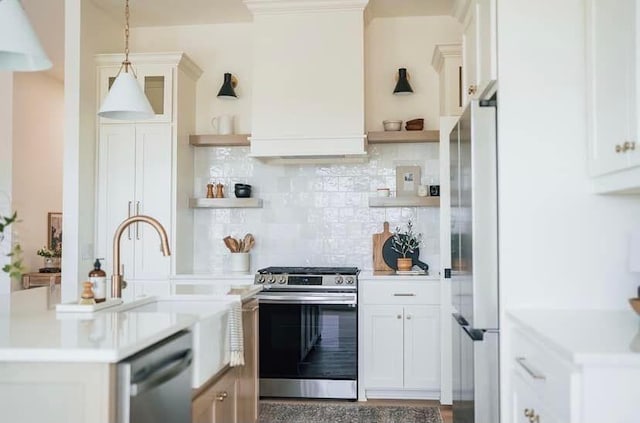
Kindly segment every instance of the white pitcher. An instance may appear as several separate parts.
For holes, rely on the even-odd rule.
[[[226,135],[233,134],[233,120],[234,120],[232,115],[221,115],[212,118],[211,124],[217,134],[222,135]]]

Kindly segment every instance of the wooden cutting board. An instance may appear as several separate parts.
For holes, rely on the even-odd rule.
[[[389,230],[389,222],[384,222],[383,227],[383,232],[379,233],[373,234],[373,267],[374,271],[392,271],[393,269],[386,264],[383,257],[383,247],[387,239],[391,238],[393,234]]]

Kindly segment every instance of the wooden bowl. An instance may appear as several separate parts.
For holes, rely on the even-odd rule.
[[[639,315],[640,315],[640,298],[631,298],[630,297],[629,302],[634,311]]]

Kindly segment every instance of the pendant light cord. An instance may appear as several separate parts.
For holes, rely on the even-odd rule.
[[[125,58],[122,64],[125,72],[128,72],[131,65],[129,58],[129,34],[130,28],[129,23],[130,13],[129,4],[129,0],[126,0],[125,3]],[[132,72],[135,77],[135,73],[132,67]]]

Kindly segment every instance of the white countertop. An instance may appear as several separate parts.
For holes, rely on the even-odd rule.
[[[44,361],[67,362],[95,362],[114,363],[182,330],[190,328],[197,322],[202,313],[195,309],[191,310],[187,307],[169,307],[163,311],[130,311],[132,304],[128,303],[91,314],[79,313],[56,313],[54,305],[48,304],[47,287],[17,292],[12,295],[0,297],[0,361],[25,362]],[[241,301],[255,295],[262,287],[248,286],[246,290],[236,292],[232,295],[219,296],[221,300],[228,302],[234,300]],[[134,301],[136,307],[151,302],[153,297]],[[189,296],[191,301],[211,299],[211,296]]]
[[[357,278],[361,281],[376,280],[387,280],[391,279],[404,280],[436,281],[440,281],[440,275],[437,274],[433,275],[430,274],[426,275],[398,275],[393,272],[361,271]]]
[[[547,345],[555,350],[569,360],[580,365],[640,365],[640,317],[631,310],[612,311],[584,310],[548,310],[533,309],[507,311],[507,315],[514,321],[530,331]]]
[[[56,314],[55,310],[42,311],[16,312],[0,315],[0,361],[25,362],[42,361],[61,362],[94,362],[115,363],[163,339],[189,327],[196,322],[196,316],[174,313],[162,313],[118,312],[102,311],[81,319],[76,315],[71,316]]]

